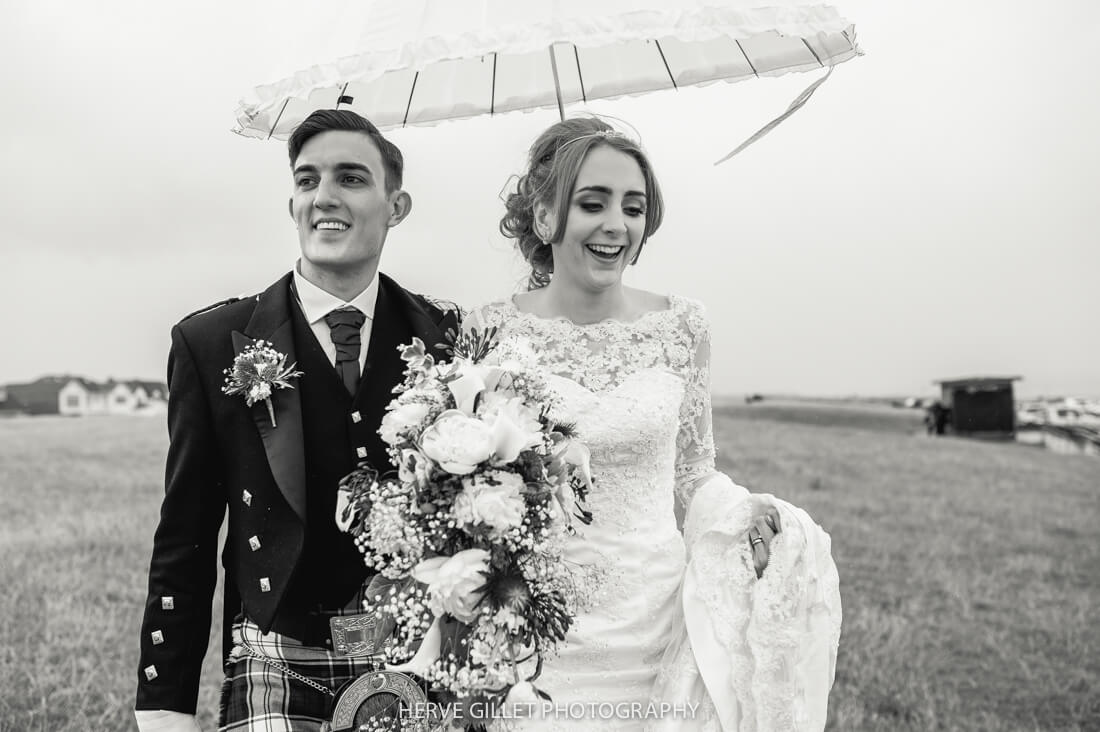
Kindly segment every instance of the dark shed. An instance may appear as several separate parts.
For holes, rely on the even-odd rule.
[[[942,392],[941,402],[949,411],[954,434],[986,437],[1012,437],[1015,433],[1015,412],[1013,382],[1022,378],[1017,376],[1005,377],[980,377],[942,380],[935,382],[941,386]]]

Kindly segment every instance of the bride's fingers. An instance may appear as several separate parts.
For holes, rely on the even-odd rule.
[[[749,529],[748,534],[752,558],[755,571],[757,578],[761,578],[764,570],[767,566],[769,558],[769,551],[767,541],[762,535],[761,531],[756,526]]]
[[[764,540],[765,544],[769,546],[776,533],[764,515],[755,519],[754,524],[756,530]]]
[[[779,511],[773,506],[768,509],[764,517],[775,534],[781,531]]]

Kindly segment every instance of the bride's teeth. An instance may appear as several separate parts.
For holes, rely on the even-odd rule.
[[[603,254],[616,254],[620,251],[622,247],[608,246],[589,245],[589,248],[596,252]]]

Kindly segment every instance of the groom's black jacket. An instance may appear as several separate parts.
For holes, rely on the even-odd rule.
[[[435,355],[447,329],[458,329],[459,312],[408,292],[381,273],[366,362],[358,393],[352,399],[310,329],[291,290],[292,277],[289,273],[258,296],[234,301],[184,319],[174,327],[168,365],[170,445],[167,458],[165,492],[150,565],[148,594],[142,626],[137,708],[195,712],[202,662],[209,640],[219,532],[228,505],[228,531],[221,558],[225,569],[224,628],[241,612],[266,632],[273,629],[309,642],[317,641],[308,611],[343,606],[368,576],[351,538],[335,526],[336,483],[365,456],[382,473],[392,467],[377,431],[384,411],[404,373],[397,346],[418,336]],[[256,339],[266,340],[304,373],[291,388],[273,392],[276,427],[262,401],[248,408],[243,395],[225,395],[220,389],[237,353]]]

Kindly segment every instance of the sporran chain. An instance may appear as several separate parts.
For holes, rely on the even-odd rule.
[[[263,662],[291,678],[295,679],[331,697],[336,698],[336,693],[327,687],[307,677],[292,670],[286,666],[260,653],[251,647],[245,639],[241,638],[240,642],[245,651],[254,658]]]

